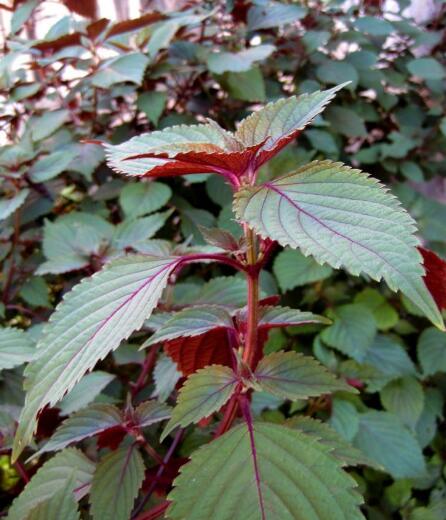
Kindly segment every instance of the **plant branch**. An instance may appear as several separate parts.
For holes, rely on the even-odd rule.
[[[134,519],[139,515],[149,500],[159,481],[169,461],[182,438],[184,430],[180,429],[177,433],[162,462],[160,465],[156,474],[150,485],[148,490],[135,510],[131,518]]]

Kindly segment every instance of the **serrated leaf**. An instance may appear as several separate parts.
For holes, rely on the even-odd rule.
[[[192,423],[196,423],[203,418],[207,417],[221,408],[229,399],[233,393],[238,383],[238,379],[235,373],[228,367],[216,365],[212,365],[199,370],[195,373],[188,377],[186,382],[181,389],[178,397],[177,404],[172,412],[172,416],[165,428],[161,437],[161,441],[175,428],[179,426],[184,427]]]
[[[359,415],[354,405],[348,401],[336,398],[332,400],[330,423],[334,430],[338,432],[340,436],[348,441],[352,441],[359,429]]]
[[[376,324],[372,312],[365,306],[361,304],[346,304],[331,310],[329,316],[333,320],[333,324],[322,331],[321,336],[322,340],[328,345],[335,348],[359,362],[363,361],[366,354],[372,343],[376,333]]]
[[[191,456],[191,461],[181,468],[181,472],[174,482],[174,489],[167,498],[172,502],[166,516],[172,520],[186,519],[191,520],[244,520],[251,519],[278,520],[364,520],[359,508],[362,499],[354,490],[356,485],[352,478],[341,470],[339,462],[330,454],[331,448],[321,444],[317,439],[283,426],[265,423],[254,423],[251,433],[246,425],[237,426],[209,444],[201,447]],[[222,489],[228,490],[224,495],[225,500],[218,500]]]
[[[258,327],[267,329],[271,328],[293,326],[313,323],[314,324],[323,324],[327,325],[331,323],[330,320],[322,316],[316,315],[310,312],[304,312],[297,309],[293,309],[289,307],[275,306],[262,306],[260,309]]]
[[[338,435],[339,434],[327,424],[312,418],[304,416],[296,416],[286,421],[285,426],[296,429],[310,436],[314,436],[318,438],[322,444],[329,446],[333,449],[330,454],[336,458],[344,465],[352,466],[361,465],[376,466],[373,462],[368,459],[361,451],[355,448],[348,442]]]
[[[355,296],[354,302],[362,304],[369,308],[372,312],[379,330],[386,330],[396,325],[399,319],[398,314],[395,309],[391,306],[380,292],[371,288],[367,288]]]
[[[155,386],[155,390],[152,395],[152,397],[156,397],[162,401],[166,401],[172,392],[180,378],[181,374],[177,369],[177,365],[173,362],[169,356],[163,355],[159,357],[155,366],[153,375]]]
[[[0,328],[0,370],[9,369],[19,366],[34,359],[36,353],[36,349],[34,343],[28,334],[20,329],[9,327],[7,328]]]
[[[421,449],[415,438],[396,416],[386,412],[371,411],[360,415],[359,430],[353,441],[354,445],[363,451],[365,455],[384,467],[395,479],[421,477],[426,469]]]
[[[228,329],[221,329],[213,330],[199,336],[180,338],[169,341],[164,344],[164,350],[173,361],[184,376],[189,375],[206,366],[215,364],[226,366],[231,366],[231,357],[230,346],[228,342]]]
[[[355,391],[351,386],[341,380],[339,380],[322,365],[312,358],[293,351],[289,352],[274,352],[261,359],[254,373],[254,380],[261,390],[286,399],[297,400],[328,393],[339,391]]]
[[[4,198],[0,199],[0,220],[4,220],[14,213],[19,207],[23,205],[29,193],[29,189],[23,189],[12,197],[8,199]]]
[[[424,393],[421,384],[413,377],[405,377],[388,383],[380,392],[381,401],[385,409],[399,417],[404,424],[413,430],[423,410],[424,404]]]
[[[121,413],[115,406],[104,404],[94,404],[89,407],[78,412],[64,421],[57,429],[50,439],[33,457],[36,457],[45,452],[61,450],[71,444],[96,435],[110,428],[120,425],[123,421]]]
[[[124,143],[115,146],[105,145],[108,165],[117,172],[132,176],[164,176],[202,173],[243,172],[259,146],[244,150],[242,144],[229,132],[227,132],[214,123],[195,125],[182,125],[170,127],[163,130],[140,135]]]
[[[155,400],[148,400],[139,404],[135,410],[134,415],[134,419],[139,427],[143,428],[170,418],[171,414],[171,408],[163,403],[161,403]]]
[[[80,520],[80,513],[76,502],[74,498],[73,490],[75,486],[75,480],[76,470],[68,471],[69,478],[66,481],[64,486],[51,497],[41,502],[34,508],[29,513],[23,520]]]
[[[120,194],[119,201],[124,212],[128,218],[134,218],[148,214],[158,210],[164,206],[168,201],[172,194],[170,187],[165,184],[158,182],[149,182],[145,183],[142,182],[138,183],[130,183],[125,185]]]
[[[442,317],[423,281],[424,272],[421,263],[421,256],[416,247],[418,242],[414,235],[415,225],[409,214],[401,208],[397,199],[387,192],[378,182],[362,172],[331,161],[315,161],[284,177],[271,181],[259,186],[243,188],[236,193],[234,208],[239,219],[249,224],[259,234],[277,241],[282,245],[301,249],[304,254],[314,256],[319,263],[327,263],[336,268],[343,267],[354,275],[365,274],[376,280],[384,279],[392,290],[399,290],[415,303],[436,326],[444,328]]]
[[[67,169],[68,166],[76,155],[76,151],[63,150],[52,152],[52,153],[39,159],[29,170],[29,175],[32,181],[36,183],[47,181],[54,178]]]
[[[42,116],[33,116],[29,122],[33,141],[39,141],[48,137],[61,127],[65,123],[66,123],[70,115],[69,110],[63,109],[60,110],[46,111]]]
[[[165,92],[151,91],[153,92],[144,92],[138,96],[137,105],[139,110],[143,111],[146,115],[149,121],[151,121],[154,125],[158,125],[159,120],[164,110],[167,100],[167,93]]]
[[[226,251],[231,251],[231,252],[240,250],[240,246],[237,240],[230,232],[223,229],[217,228],[207,228],[199,225],[199,229],[204,238],[207,243],[213,246],[218,247]]]
[[[264,143],[256,158],[256,167],[258,167],[277,153],[287,144],[317,116],[335,96],[336,92],[346,85],[343,84],[326,91],[317,91],[311,94],[304,94],[298,97],[294,96],[270,103],[260,110],[252,114],[241,122],[235,134],[236,138],[242,142],[244,146],[250,147]]]
[[[141,327],[156,306],[170,274],[181,259],[172,257],[162,258],[135,255],[117,260],[92,277],[84,280],[69,293],[53,315],[42,339],[38,345],[42,355],[27,368],[27,394],[15,440],[14,457],[18,456],[31,439],[36,426],[36,417],[39,411],[47,405],[54,405],[65,395],[88,370],[92,369],[97,362],[119,346],[120,342]]]
[[[91,511],[94,520],[101,520],[112,518],[118,520],[129,520],[134,502],[143,481],[145,468],[143,460],[136,445],[132,444],[131,446],[118,449],[105,456],[98,464],[93,478],[90,495]]]
[[[146,347],[158,343],[175,339],[182,337],[191,337],[201,335],[212,330],[221,329],[233,329],[234,325],[230,314],[224,308],[215,306],[195,306],[176,313],[159,328],[143,346]]]
[[[50,459],[42,466],[32,478],[20,495],[15,499],[10,508],[8,514],[8,520],[23,520],[35,508],[41,503],[49,499],[62,489],[66,492],[65,486],[68,481],[72,482],[72,487],[71,491],[76,491],[76,498],[79,500],[88,492],[92,479],[95,468],[95,464],[88,459],[81,451],[74,448],[67,448]],[[75,473],[74,477],[71,481],[73,471]]]
[[[280,289],[284,292],[291,290],[299,286],[323,280],[330,276],[333,271],[328,265],[320,265],[312,257],[306,257],[299,251],[287,249],[278,254],[273,265],[273,271],[278,281]]]
[[[423,374],[426,376],[430,376],[438,372],[446,372],[446,334],[434,328],[428,328],[422,332],[418,340],[417,349],[418,360],[422,368]]]

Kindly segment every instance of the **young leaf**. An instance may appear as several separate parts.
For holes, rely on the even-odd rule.
[[[172,195],[170,187],[165,184],[158,182],[138,182],[126,184],[121,191],[119,199],[120,204],[127,218],[133,218],[146,215],[160,209],[168,202]]]
[[[137,425],[142,428],[146,427],[161,421],[169,419],[171,415],[171,409],[166,405],[155,400],[148,400],[139,404],[136,409],[134,415],[134,419]]]
[[[164,344],[164,350],[175,363],[183,375],[187,376],[206,366],[215,364],[226,366],[231,366],[231,358],[230,347],[228,341],[228,331],[221,328],[213,330],[199,336],[174,339]]]
[[[228,231],[222,229],[216,228],[208,228],[198,225],[199,229],[204,238],[207,243],[213,246],[218,247],[226,251],[236,251],[240,250],[240,246],[236,238]]]
[[[422,477],[426,470],[421,448],[415,438],[396,416],[387,412],[371,411],[360,415],[359,430],[352,443],[357,447],[362,450],[364,454],[385,468],[395,479]]]
[[[79,450],[72,448],[68,448],[57,454],[45,463],[32,478],[18,498],[16,498],[9,509],[8,520],[22,520],[41,503],[49,499],[62,489],[67,493],[66,484],[71,481],[71,492],[75,491],[76,497],[79,500],[87,494],[90,486],[95,468],[95,465]],[[72,473],[74,473],[74,479],[72,479]]]
[[[389,383],[381,390],[380,395],[381,401],[385,409],[399,417],[403,423],[413,431],[423,410],[424,404],[424,392],[420,383],[413,377],[409,376],[395,380]]]
[[[156,306],[170,274],[181,259],[173,257],[163,258],[136,255],[120,259],[111,263],[92,277],[81,282],[67,295],[54,314],[38,347],[41,353],[39,358],[28,367],[26,384],[28,391],[20,419],[14,445],[14,459],[18,456],[31,439],[36,426],[37,413],[47,405],[52,406],[64,396],[88,370],[92,369],[99,360],[118,347],[121,341],[140,328]]]
[[[111,518],[118,520],[129,520],[134,502],[143,481],[145,468],[143,460],[136,445],[133,444],[127,447],[121,448],[108,454],[99,462],[94,475],[90,494],[91,512],[94,520],[100,520]]]
[[[65,485],[51,497],[41,502],[34,508],[29,513],[23,520],[80,520],[80,513],[74,497],[73,491],[75,487],[75,480],[76,470],[71,470],[71,474],[68,470],[68,478],[65,482]]]
[[[60,450],[71,444],[96,435],[106,430],[120,425],[123,421],[121,413],[115,406],[104,404],[94,404],[89,407],[76,413],[64,421],[57,429],[51,438],[33,457],[36,457],[45,452]]]
[[[338,379],[314,359],[292,351],[293,352],[276,352],[266,356],[259,362],[254,374],[255,381],[262,390],[287,399],[296,400],[338,391],[355,391],[350,385]]]
[[[192,520],[244,520],[249,519],[276,520],[365,520],[359,509],[361,498],[354,490],[356,484],[350,476],[341,470],[341,464],[330,454],[331,448],[321,443],[317,437],[312,437],[287,427],[265,423],[255,423],[250,429],[244,424],[237,426],[211,443],[200,448],[192,454],[191,461],[181,468],[181,472],[174,482],[174,488],[168,497],[171,503],[166,516],[173,520],[187,519]]]
[[[210,331],[221,329],[233,329],[234,327],[231,316],[224,308],[216,306],[196,306],[178,312],[156,331],[148,341],[144,343],[144,347],[178,338],[198,336]]]
[[[36,353],[35,345],[27,333],[20,329],[9,327],[7,328],[0,328],[0,371],[6,369],[10,369],[30,361],[35,357]]]
[[[119,145],[104,145],[109,166],[119,173],[134,176],[163,176],[205,173],[235,173],[244,172],[260,144],[245,150],[243,146],[230,132],[226,132],[215,123],[188,126],[184,125],[171,127],[161,131],[157,131],[135,137],[128,141]]]
[[[184,427],[192,423],[196,423],[201,419],[209,416],[214,412],[218,411],[229,399],[233,393],[238,383],[238,379],[235,373],[230,368],[217,365],[212,365],[198,371],[190,376],[180,391],[176,407],[173,409],[172,416],[165,428],[161,437],[161,441],[175,428],[178,426]]]
[[[260,309],[260,315],[258,324],[259,328],[263,328],[268,329],[278,327],[284,327],[308,324],[323,324],[327,325],[331,323],[330,320],[322,316],[316,315],[310,312],[304,312],[297,309],[293,309],[289,307],[273,306],[262,306]]]
[[[423,268],[421,264],[421,256],[417,249],[417,240],[414,235],[415,225],[410,216],[400,206],[396,198],[390,194],[375,180],[358,170],[352,169],[342,164],[329,161],[315,161],[290,174],[259,186],[245,187],[237,192],[234,207],[238,218],[253,227],[255,231],[264,237],[276,240],[282,245],[300,248],[305,255],[312,254],[320,264],[326,262],[336,268],[343,267],[356,276],[363,272],[376,280],[384,279],[393,291],[399,290],[415,303],[437,327],[444,329],[442,317],[423,281]]]
[[[337,92],[348,83],[344,83],[326,91],[319,91],[309,94],[304,94],[298,97],[294,96],[270,103],[260,110],[252,114],[241,122],[234,136],[245,146],[250,147],[264,143],[258,152],[255,163],[257,168],[276,154],[293,139],[320,113],[334,97]]]

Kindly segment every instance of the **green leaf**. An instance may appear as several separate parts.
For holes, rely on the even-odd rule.
[[[395,479],[421,477],[426,469],[421,449],[415,438],[396,416],[386,412],[371,411],[360,415],[359,429],[354,441],[354,445],[363,451],[365,455],[384,467]]]
[[[389,383],[381,390],[380,395],[381,401],[385,409],[399,417],[404,424],[413,430],[423,410],[424,404],[424,394],[423,389],[419,382],[413,377],[400,378]]]
[[[363,361],[366,354],[372,343],[376,333],[376,324],[372,312],[366,307],[361,304],[348,304],[330,310],[329,316],[335,323],[322,331],[321,336],[322,340],[328,345],[337,349],[347,355],[360,362]]]
[[[45,307],[50,308],[51,304],[49,298],[49,288],[45,281],[43,277],[33,276],[23,285],[19,293],[20,297],[24,299],[28,304],[34,307]]]
[[[114,350],[134,331],[140,328],[156,306],[170,274],[178,264],[179,258],[162,258],[134,255],[114,261],[92,277],[84,280],[65,296],[64,300],[58,307],[52,318],[38,347],[41,351],[40,357],[27,368],[27,394],[15,440],[14,457],[16,458],[30,441],[36,426],[36,417],[38,412],[47,405],[54,405],[72,388],[87,371],[93,368],[98,361]]]
[[[0,220],[4,220],[14,213],[19,207],[23,205],[29,193],[29,189],[23,189],[11,198],[7,199],[4,198],[0,200]]]
[[[153,376],[155,385],[155,390],[151,397],[155,396],[162,401],[166,401],[174,389],[181,376],[181,372],[178,371],[177,366],[171,359],[169,356],[161,355],[156,363]]]
[[[312,358],[295,352],[285,352],[281,351],[270,354],[261,359],[254,373],[254,380],[261,390],[286,399],[296,400],[339,391],[355,391],[350,385],[338,379],[322,365]]]
[[[9,369],[19,366],[34,359],[36,355],[36,349],[34,344],[29,335],[20,329],[14,328],[0,328],[0,370]]]
[[[95,404],[76,413],[64,421],[57,429],[50,439],[33,457],[39,456],[45,452],[61,450],[71,444],[96,435],[110,428],[120,425],[123,421],[120,411],[114,406],[106,404]]]
[[[330,106],[327,110],[325,114],[333,129],[337,131],[342,135],[349,137],[363,137],[367,136],[367,130],[362,118],[354,111],[348,108],[337,106]]]
[[[254,102],[258,101],[260,102],[264,101],[266,97],[265,84],[261,70],[256,65],[249,70],[244,72],[226,72],[223,76],[219,77],[219,81],[232,98],[245,101]]]
[[[394,32],[394,28],[392,24],[388,21],[374,16],[363,16],[355,19],[354,25],[360,32],[369,34],[373,36],[387,36],[393,32]]]
[[[288,5],[280,2],[268,1],[258,5],[253,5],[248,12],[248,27],[249,31],[256,31],[262,29],[266,29],[283,26],[283,25],[292,23],[302,18],[306,15],[307,11],[304,7],[297,5]]]
[[[234,136],[246,146],[253,146],[266,140],[263,149],[272,150],[283,140],[303,129],[320,113],[324,110],[326,106],[334,97],[337,91],[344,87],[346,82],[326,91],[317,91],[313,93],[285,98],[268,104],[263,108],[244,119],[239,126]]]
[[[210,53],[207,59],[207,65],[210,71],[217,74],[221,74],[225,72],[240,72],[249,70],[255,62],[264,60],[270,56],[275,50],[275,46],[267,44],[263,44],[240,51],[236,53],[226,52]]]
[[[138,109],[145,113],[149,121],[153,123],[157,127],[160,118],[165,108],[167,100],[167,93],[165,92],[151,91],[153,92],[145,92],[141,93],[138,97],[137,103]]]
[[[319,281],[324,280],[332,274],[332,269],[327,265],[320,265],[312,257],[306,257],[299,251],[290,249],[286,249],[277,255],[273,265],[273,271],[278,281],[279,286],[283,293],[300,286]]]
[[[285,426],[299,430],[307,435],[317,437],[321,443],[332,448],[330,454],[337,459],[344,465],[352,466],[361,465],[367,465],[372,466],[375,464],[362,454],[362,452],[347,442],[333,429],[329,425],[318,420],[303,416],[295,416],[285,422]]]
[[[72,470],[71,473],[68,469],[68,474],[69,478],[65,481],[65,485],[51,497],[37,504],[23,520],[80,520],[80,514],[73,492],[75,485],[75,480],[76,470]]]
[[[316,76],[322,83],[331,84],[338,84],[347,81],[351,82],[351,86],[348,88],[355,89],[358,83],[359,78],[356,69],[351,64],[346,61],[334,61],[330,60],[325,62],[317,67],[316,72]]]
[[[192,454],[191,461],[182,467],[180,474],[174,482],[174,489],[167,498],[172,502],[167,512],[167,517],[172,520],[188,519],[193,520],[241,520],[254,519],[275,520],[364,520],[359,508],[362,499],[354,490],[356,484],[352,478],[340,469],[340,464],[330,453],[332,448],[322,444],[318,439],[284,426],[265,423],[254,423],[252,431],[244,424],[237,426],[209,444],[201,447]],[[222,495],[222,488],[227,491]]]
[[[215,306],[196,306],[175,313],[170,319],[153,334],[149,340],[144,343],[144,347],[182,337],[191,337],[203,334],[211,330],[224,328],[233,329],[234,325],[230,314],[224,308]]]
[[[153,32],[147,46],[147,53],[152,59],[155,58],[158,53],[161,49],[167,48],[178,30],[180,26],[174,21],[166,21],[158,25]]]
[[[186,382],[181,389],[178,397],[177,404],[173,410],[171,418],[164,430],[161,437],[161,441],[175,428],[179,426],[184,427],[192,423],[196,423],[203,418],[210,416],[212,413],[218,411],[229,399],[233,393],[238,383],[238,379],[235,373],[228,367],[217,365],[212,365],[199,370],[189,376]]]
[[[276,240],[282,245],[301,249],[305,256],[313,255],[320,264],[326,262],[336,268],[343,267],[356,276],[363,272],[376,280],[384,279],[392,290],[399,290],[415,303],[437,327],[444,329],[442,317],[423,281],[424,270],[421,263],[421,255],[417,249],[418,241],[414,235],[415,226],[410,216],[401,208],[397,199],[387,192],[378,182],[362,172],[331,161],[315,161],[286,176],[258,186],[241,188],[236,194],[234,209],[239,219],[253,227],[261,236]]]
[[[130,446],[110,452],[99,462],[94,475],[90,494],[91,512],[94,520],[103,520],[110,517],[116,520],[129,520],[134,502],[143,481],[145,469],[143,460],[135,443]]]
[[[97,398],[101,393],[111,382],[115,377],[114,375],[97,369],[96,371],[86,374],[73,388],[57,405],[60,410],[62,415],[68,415],[81,409],[87,406]]]
[[[134,415],[134,419],[138,426],[142,428],[149,426],[156,423],[170,418],[171,414],[171,409],[166,405],[155,400],[148,400],[139,404],[135,410]]]
[[[120,194],[119,201],[122,208],[127,218],[134,218],[155,212],[167,204],[172,194],[170,187],[165,184],[158,182],[141,182],[137,183],[130,183],[125,185]]]
[[[68,121],[70,112],[62,108],[61,110],[49,111],[40,116],[33,116],[30,120],[31,133],[33,141],[39,141],[48,137],[52,134]]]
[[[123,250],[130,247],[136,250],[142,242],[143,246],[146,241],[154,236],[163,226],[174,210],[172,209],[163,212],[155,213],[145,217],[127,220],[121,223],[116,228],[111,243],[111,245],[117,249]]]
[[[228,231],[218,228],[207,228],[199,225],[199,229],[204,238],[207,243],[213,246],[218,247],[226,251],[232,251],[230,252],[238,251],[242,248],[236,238]]]
[[[422,332],[418,340],[417,349],[418,360],[425,376],[430,376],[438,372],[446,372],[446,334],[434,328],[428,328]]]
[[[329,324],[332,322],[323,316],[316,315],[310,312],[304,312],[297,309],[293,309],[289,307],[275,306],[262,306],[260,310],[259,317],[258,326],[262,328],[285,327],[314,323],[319,324]]]
[[[387,330],[393,327],[398,323],[399,317],[395,309],[391,306],[380,292],[375,289],[367,288],[355,296],[354,302],[364,305],[372,311],[377,326],[379,330]]]
[[[51,498],[62,489],[67,493],[66,484],[71,481],[71,492],[77,490],[76,494],[78,500],[82,498],[88,492],[92,479],[95,468],[94,463],[89,460],[81,451],[74,448],[67,448],[50,459],[42,466],[32,478],[20,495],[14,501],[9,509],[8,520],[24,520],[30,512],[34,509],[41,503]],[[74,480],[72,477],[74,471]]]
[[[29,0],[14,8],[11,20],[11,33],[16,33],[23,29],[25,23],[30,17],[35,8],[39,5],[39,0]]]
[[[59,150],[45,156],[36,161],[29,171],[29,175],[32,181],[36,183],[44,182],[54,178],[67,169],[68,166],[76,155],[76,151],[64,150]]]
[[[412,75],[417,76],[423,79],[428,80],[440,80],[444,78],[446,74],[445,68],[441,64],[441,63],[434,58],[428,57],[423,58],[417,58],[413,59],[408,62],[407,67],[409,71]]]
[[[354,405],[346,400],[336,398],[332,400],[332,405],[330,421],[331,426],[345,439],[351,442],[359,430],[359,415]]]
[[[144,71],[150,60],[144,54],[137,52],[129,53],[123,56],[119,56],[103,63],[98,71],[92,77],[92,85],[102,88],[107,89],[118,83],[129,82],[140,85],[142,82]]]

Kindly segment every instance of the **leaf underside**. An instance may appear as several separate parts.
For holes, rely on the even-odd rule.
[[[198,449],[192,456],[190,462],[182,467],[180,475],[174,482],[174,488],[167,499],[172,501],[166,516],[172,520],[186,519],[191,520],[292,520],[365,520],[359,509],[361,499],[354,489],[356,485],[353,479],[341,469],[341,464],[330,454],[331,448],[320,443],[317,437],[311,437],[287,427],[265,423],[254,423],[251,437],[248,427],[244,424],[237,426],[211,443]]]
[[[18,430],[15,439],[13,455],[15,459],[30,441],[36,426],[37,413],[47,405],[53,406],[75,385],[86,372],[113,350],[134,331],[140,328],[156,306],[170,274],[177,265],[180,258],[160,258],[136,255],[120,259],[111,263],[92,277],[83,281],[68,293],[51,318],[41,341],[37,346],[41,353],[38,359],[29,365],[26,372],[26,401],[20,417]]]
[[[375,180],[359,170],[352,169],[342,164],[329,161],[315,161],[290,174],[259,186],[242,188],[236,195],[234,209],[239,219],[251,226],[262,236],[278,241],[281,245],[299,248],[306,255],[312,255],[320,263],[326,263],[336,268],[343,267],[353,275],[366,274],[375,280],[384,279],[392,290],[399,290],[414,302],[434,324],[442,328],[444,323],[438,309],[423,281],[424,270],[421,264],[421,256],[416,247],[419,242],[414,235],[415,223],[395,198]]]

